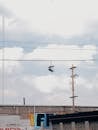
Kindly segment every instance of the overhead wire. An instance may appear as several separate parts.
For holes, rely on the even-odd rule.
[[[84,48],[84,46],[78,46],[78,48],[73,48],[73,46],[71,43],[69,48],[69,46],[68,44],[64,45],[67,47],[47,47],[43,45],[44,46],[41,46],[37,47],[33,45],[33,46],[29,44],[30,45],[25,44],[27,45],[23,44],[25,45],[18,44],[20,45],[14,45],[15,47],[20,47],[24,48],[27,47],[25,48],[36,49],[40,49],[41,51],[46,50],[50,50],[48,51],[53,50],[51,51],[56,50],[61,50],[59,51],[64,50],[70,51],[75,50],[79,52],[80,51],[97,51],[98,49],[98,47],[94,48]],[[96,59],[48,59],[48,56],[47,59],[43,57],[41,59],[35,58],[37,59],[12,59],[8,58],[10,59],[5,59],[3,56],[1,60],[0,58],[0,61],[60,61],[58,62],[63,61],[98,61],[98,59],[94,58]],[[2,41],[3,45],[0,45],[0,49],[3,49],[4,52],[4,46],[5,48],[9,47],[9,46],[5,44],[10,43],[12,43],[10,44],[15,43],[26,43],[33,42],[34,44],[34,41],[17,41],[11,40],[13,41],[9,41],[3,40],[5,41],[0,40],[1,43]],[[42,41],[44,42],[36,42],[39,43],[47,43],[47,41]],[[14,46],[12,45],[10,45],[12,47]],[[71,47],[72,45],[72,48],[70,48]]]
[[[85,61],[83,62],[90,61],[98,61],[98,59],[71,59],[73,60],[69,59],[70,60],[66,59],[12,59],[8,58],[10,59],[0,59],[0,61],[47,61],[45,62],[50,61],[60,61],[58,62],[66,61],[70,61],[68,62],[73,61]]]

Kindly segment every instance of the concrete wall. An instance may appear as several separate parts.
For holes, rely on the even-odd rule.
[[[20,119],[27,119],[29,114],[32,113],[34,113],[34,111],[37,113],[49,113],[50,115],[50,113],[54,114],[52,113],[57,114],[62,114],[71,113],[72,111],[72,107],[70,106],[20,106],[16,105],[18,106],[12,105],[1,105],[0,108],[0,114],[5,114],[14,115],[18,115],[22,118]],[[94,111],[98,110],[98,107],[87,107],[84,106],[80,107],[76,107],[76,111],[82,111],[80,112],[85,111]]]

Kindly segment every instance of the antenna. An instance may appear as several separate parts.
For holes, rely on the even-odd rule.
[[[70,68],[72,71],[71,80],[72,78],[72,96],[69,98],[72,98],[72,108],[74,113],[75,111],[75,98],[79,96],[75,96],[74,93],[74,79],[77,75],[78,74],[74,74],[74,69],[77,67],[72,64],[72,67]]]
[[[23,104],[25,107],[25,97],[23,97]]]

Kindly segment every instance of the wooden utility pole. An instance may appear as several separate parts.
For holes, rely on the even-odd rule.
[[[74,74],[74,69],[77,67],[72,64],[72,67],[70,68],[72,71],[71,80],[72,78],[72,96],[69,98],[72,98],[72,107],[74,113],[75,111],[75,98],[78,97],[74,95],[74,78],[78,75]]]

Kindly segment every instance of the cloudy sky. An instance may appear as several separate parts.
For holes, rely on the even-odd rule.
[[[98,4],[97,0],[0,0],[0,104],[23,104],[23,97],[25,97],[27,105],[71,105],[72,103],[70,98],[72,94],[71,89],[71,70],[69,69],[72,65],[72,64],[76,66],[75,73],[79,75],[75,79],[75,93],[78,97],[75,101],[75,105],[83,105],[98,106],[98,101],[97,103],[98,95],[98,67],[97,69],[98,63],[98,43],[97,45],[98,39]],[[54,73],[48,71],[48,65],[54,65]]]

